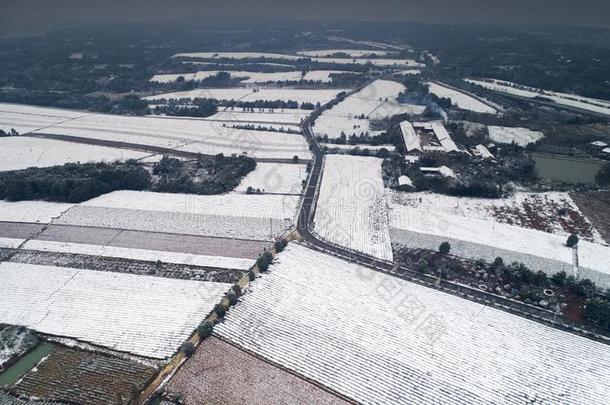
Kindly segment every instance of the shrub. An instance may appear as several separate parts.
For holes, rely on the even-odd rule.
[[[571,248],[576,246],[578,244],[579,240],[578,236],[574,234],[571,234],[568,238],[566,242],[566,245]]]
[[[420,258],[415,267],[418,272],[422,273],[426,273],[429,269],[429,264],[424,258]]]
[[[275,242],[274,247],[276,252],[278,253],[282,252],[285,248],[287,246],[288,242],[283,239],[282,239]]]
[[[504,262],[502,258],[500,257],[496,257],[494,261],[494,267],[496,268],[500,268],[504,266]]]
[[[226,313],[226,310],[222,304],[216,304],[215,308],[214,306],[214,311],[219,319],[223,318]]]
[[[205,338],[211,336],[213,332],[213,324],[208,321],[203,321],[197,328],[197,332],[201,338]]]
[[[566,278],[567,276],[564,270],[560,272],[556,273],[552,276],[551,277],[551,281],[558,286],[564,286],[566,282]]]
[[[439,251],[440,253],[445,255],[449,254],[450,250],[451,250],[451,246],[449,242],[442,242],[439,247]]]
[[[610,302],[599,298],[598,299],[594,299],[587,303],[585,309],[585,317],[588,321],[593,323],[610,332]]]
[[[258,258],[257,263],[258,267],[261,272],[265,272],[267,271],[269,266],[272,262],[273,260],[273,256],[270,252],[266,251],[261,254],[262,255]]]
[[[186,357],[190,357],[195,351],[195,347],[193,343],[189,341],[185,342],[181,345],[180,350]]]
[[[256,275],[254,271],[250,270],[248,273],[249,279],[251,282],[255,280],[256,279]]]
[[[236,284],[235,284],[231,287],[231,291],[238,297],[242,295],[242,291],[240,286]]]
[[[227,294],[227,297],[231,306],[234,306],[238,301],[238,296],[233,292],[231,292]]]

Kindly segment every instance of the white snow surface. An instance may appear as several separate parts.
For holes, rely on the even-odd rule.
[[[236,217],[265,218],[280,219],[294,217],[298,198],[294,196],[268,195],[249,195],[233,193],[220,195],[200,195],[160,193],[141,191],[115,191],[90,200],[81,204],[81,206],[112,208],[151,211],[156,211]]]
[[[65,212],[74,206],[74,204],[39,201],[31,201],[9,202],[4,200],[0,200],[0,221],[9,222],[42,223],[49,223],[54,219],[58,218]]]
[[[115,258],[120,258],[141,261],[170,263],[197,266],[226,269],[249,270],[254,264],[256,260],[250,259],[236,258],[220,256],[202,255],[141,249],[74,243],[50,241],[36,240],[28,240],[21,249],[50,252],[88,255]]]
[[[433,211],[427,208],[413,207],[391,204],[391,227],[431,235],[461,240],[478,244],[540,257],[546,259],[572,264],[572,249],[565,246],[566,237],[531,229],[496,222],[491,220],[458,216],[445,213],[440,210]],[[586,241],[579,241],[579,263],[582,267],[610,275],[610,247]]]
[[[237,108],[232,109],[228,108],[224,110],[220,111],[213,115],[203,120],[226,122],[235,124],[237,123],[268,124],[281,124],[295,126],[299,126],[302,120],[306,118],[311,112],[310,110],[292,109],[256,110],[253,112],[247,111]]]
[[[315,57],[310,60],[320,63],[328,63],[344,65],[355,64],[361,65],[370,64],[379,67],[394,67],[398,68],[419,67],[424,67],[426,66],[411,59],[392,59],[384,58],[386,59],[358,58],[319,58]]]
[[[199,71],[195,73],[161,74],[153,76],[149,81],[164,83],[168,83],[175,82],[178,77],[182,76],[188,81],[200,81],[215,76],[221,72],[229,73],[232,78],[240,78],[242,83],[261,83],[274,82],[297,81],[303,80],[308,81],[312,81],[331,82],[330,74],[339,73],[346,73],[345,71],[331,70],[319,70],[309,71],[303,76],[301,71],[277,72],[226,71],[215,70],[210,71]]]
[[[440,98],[447,98],[451,99],[452,103],[461,109],[480,113],[495,114],[498,112],[494,108],[484,103],[472,96],[463,92],[455,90],[439,83],[429,82],[425,84],[429,85],[429,91]]]
[[[234,191],[239,192],[246,192],[249,187],[260,190],[265,193],[274,193],[300,195],[303,189],[301,182],[307,178],[306,166],[301,164],[262,163],[257,163],[256,169],[248,174]]]
[[[215,332],[234,343],[334,390],[361,404],[495,404],[535,403],[606,405],[610,392],[606,382],[610,361],[610,352],[607,345],[571,334],[504,312],[368,269],[292,243],[278,257],[268,272],[254,283],[249,294],[227,313],[225,320],[215,327]]]
[[[173,56],[174,57],[179,57],[199,59],[219,59],[223,58],[240,60],[243,59],[264,58],[271,59],[280,59],[295,60],[302,59],[302,56],[298,56],[278,53],[256,52],[191,52],[189,53],[180,53]]]
[[[12,127],[21,134],[72,120],[88,115],[90,113],[71,110],[54,108],[40,107],[18,104],[0,103],[0,128],[8,132]]]
[[[25,239],[11,238],[0,237],[0,248],[17,249],[24,241],[25,243]]]
[[[20,116],[21,124],[30,119],[29,129],[36,132],[146,145],[214,155],[220,153],[228,155],[246,153],[252,157],[280,158],[289,159],[296,155],[303,159],[309,159],[311,155],[307,143],[301,135],[267,131],[241,130],[223,126],[224,122],[219,122],[196,119],[188,119],[161,117],[137,117],[97,114],[89,114],[47,127],[38,127],[40,117],[60,110],[24,106],[24,112]],[[0,110],[5,107],[5,104],[0,104]],[[0,111],[0,120],[4,116]]]
[[[508,198],[494,199],[459,197],[450,196],[428,192],[408,193],[391,191],[388,195],[391,204],[397,204],[412,208],[418,208],[434,213],[439,212],[446,215],[494,221],[531,229],[530,221],[542,222],[549,232],[567,238],[570,233],[565,231],[562,226],[569,225],[575,226],[572,219],[566,216],[562,217],[556,213],[562,208],[580,213],[579,208],[567,192],[546,192],[542,193],[528,192],[518,192]],[[585,220],[592,230],[591,242],[605,244],[603,237],[581,213],[581,218],[576,219],[576,223]],[[533,207],[537,208],[535,215],[531,220],[527,214]],[[582,240],[583,235],[579,235]]]
[[[358,92],[350,96],[329,110],[325,110],[315,122],[313,129],[316,135],[327,135],[332,139],[339,138],[342,132],[348,135],[366,133],[376,135],[383,131],[375,131],[370,129],[370,119],[380,119],[406,113],[413,115],[422,114],[426,107],[408,104],[401,104],[395,101],[399,94],[406,89],[402,84],[393,81],[383,80],[377,80]],[[356,118],[364,115],[364,119]]]
[[[131,159],[141,159],[151,154],[123,149],[92,145],[81,144],[49,139],[42,139],[19,136],[17,137],[0,137],[0,171],[20,170],[32,167],[47,167],[72,163],[102,162],[123,161]]]
[[[348,90],[342,89],[302,89],[280,88],[259,88],[251,87],[247,88],[209,89],[199,89],[177,92],[165,93],[144,98],[150,101],[168,99],[184,99],[207,98],[219,100],[237,100],[246,102],[263,101],[290,100],[298,102],[300,104],[306,102],[315,104],[317,103],[324,104],[335,98],[338,93]]]
[[[520,146],[524,147],[531,143],[534,143],[543,138],[544,134],[538,131],[533,131],[526,128],[517,127],[488,126],[489,138],[495,142],[509,144],[513,142]]]
[[[25,326],[43,333],[71,338],[121,351],[152,358],[163,359],[172,355],[220,300],[231,284],[171,279],[167,278],[46,266],[5,262],[0,264],[0,276],[3,281],[3,292],[0,297],[0,322]]]
[[[314,221],[315,232],[324,239],[332,243],[385,260],[392,261],[393,257],[389,229],[388,207],[385,197],[381,169],[382,160],[378,158],[343,155],[325,155],[324,168]]]
[[[346,54],[353,58],[369,57],[374,55],[379,56],[385,56],[390,53],[387,51],[373,50],[351,49],[328,49],[324,50],[313,50],[296,52],[300,55],[308,57],[316,57],[323,58],[331,56],[338,53]]]
[[[527,98],[543,97],[551,100],[558,104],[590,111],[601,114],[610,115],[610,101],[591,98],[572,94],[556,92],[530,87],[514,83],[491,79],[481,80],[466,79],[467,82],[478,85],[491,90]]]

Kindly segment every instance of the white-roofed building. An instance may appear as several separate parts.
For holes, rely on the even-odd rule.
[[[400,123],[400,127],[407,152],[411,152],[415,150],[419,151],[423,151],[420,141],[419,137],[415,131],[412,123],[408,121],[403,121]]]

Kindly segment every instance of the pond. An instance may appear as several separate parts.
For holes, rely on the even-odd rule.
[[[605,162],[598,160],[589,160],[553,155],[531,154],[530,157],[536,162],[536,173],[541,177],[547,178],[552,180],[575,184],[580,183],[595,183],[595,177]]]
[[[43,342],[22,357],[10,367],[0,374],[0,388],[8,388],[14,384],[24,375],[34,367],[46,356],[52,352],[54,348],[54,344],[46,342]]]

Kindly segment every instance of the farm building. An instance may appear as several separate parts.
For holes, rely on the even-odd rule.
[[[484,159],[494,159],[494,155],[490,152],[488,148],[481,144],[478,144],[473,150],[474,155],[478,157],[480,157]]]
[[[411,123],[407,121],[402,121],[400,127],[407,152],[419,151],[420,152],[434,152],[447,153],[455,151],[459,151],[459,149],[450,136],[443,124],[439,122],[417,123],[419,122]]]

